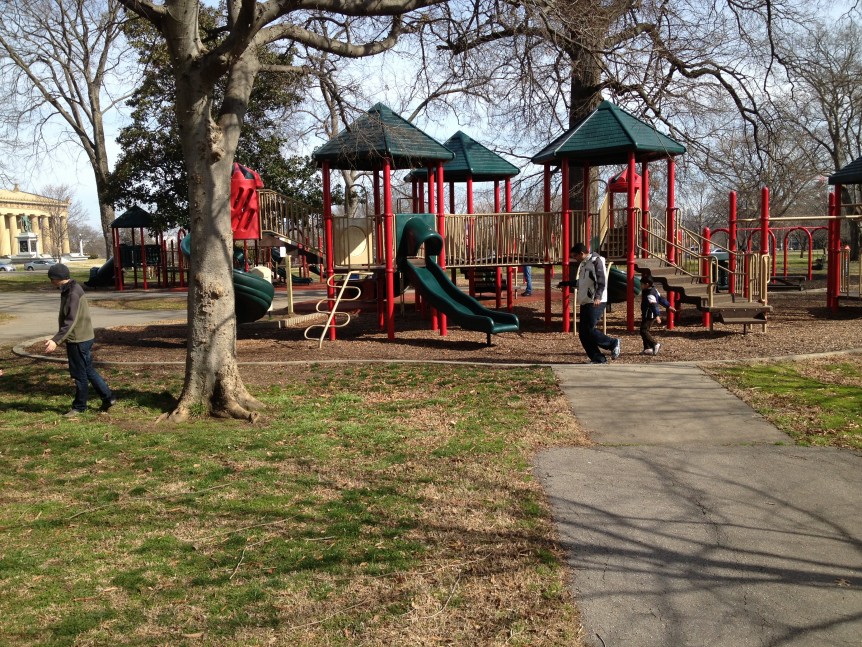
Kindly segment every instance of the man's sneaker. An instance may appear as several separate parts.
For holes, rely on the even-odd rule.
[[[661,343],[657,343],[653,351],[653,355],[657,355],[658,354],[661,347]]]
[[[593,364],[606,364],[608,363],[606,359],[604,358],[600,359],[602,360],[592,360],[588,363]]]
[[[620,356],[621,350],[621,343],[619,339],[617,339],[611,351],[611,358],[615,360]]]
[[[105,400],[102,402],[101,409],[102,412],[106,412],[117,403],[117,399],[113,397],[108,400]]]
[[[654,353],[652,349],[650,348],[646,348],[641,351],[640,355],[653,355]]]
[[[74,409],[71,409],[65,413],[63,417],[72,418],[76,418],[83,414],[83,411],[78,410]]]
[[[522,294],[522,296],[531,296],[532,294],[532,292],[530,291],[524,291]]]

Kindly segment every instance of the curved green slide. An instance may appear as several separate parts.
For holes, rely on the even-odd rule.
[[[261,318],[268,312],[274,297],[274,288],[269,280],[238,270],[233,270],[233,281],[234,285],[236,318],[238,323],[246,323],[255,321]],[[180,248],[185,255],[191,257],[191,235],[185,235],[180,244]]]
[[[520,328],[518,317],[510,313],[497,311],[486,308],[474,299],[460,290],[449,278],[436,261],[443,245],[442,237],[419,218],[412,218],[405,223],[399,244],[397,256],[398,268],[410,278],[415,288],[424,295],[429,304],[448,317],[452,323],[466,329],[487,333],[490,344],[490,335],[505,332],[518,332]],[[421,267],[411,263],[408,257],[413,255],[423,244],[425,248],[425,266]]]

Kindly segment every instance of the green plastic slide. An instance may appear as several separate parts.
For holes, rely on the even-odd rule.
[[[408,276],[417,291],[421,292],[431,306],[447,316],[452,323],[466,329],[483,332],[489,335],[505,332],[518,332],[520,328],[518,318],[515,314],[488,309],[481,305],[478,301],[461,291],[449,278],[444,270],[437,264],[436,259],[442,249],[443,243],[442,237],[419,218],[411,218],[404,226],[397,254],[398,268]],[[423,244],[425,248],[425,267],[414,265],[409,259]]]
[[[274,288],[271,282],[258,276],[237,270],[233,270],[233,279],[234,285],[236,318],[238,323],[246,323],[255,321],[261,318],[268,312],[274,297]],[[185,235],[180,244],[181,250],[187,257],[191,257],[191,235]]]

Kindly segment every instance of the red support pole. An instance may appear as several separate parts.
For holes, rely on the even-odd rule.
[[[439,235],[445,240],[445,218],[444,214],[445,210],[444,179],[443,162],[438,160],[436,171],[437,193],[437,230]],[[447,336],[447,316],[443,313],[439,313],[439,323],[441,336]],[[445,248],[445,243],[438,257],[438,264],[444,271],[446,266]]]
[[[432,172],[433,167],[429,166],[427,169],[428,175],[428,206],[427,213],[436,213],[435,204],[435,197],[434,193],[435,187],[435,179],[433,171]]]
[[[564,157],[561,162],[561,208],[563,255],[563,266],[564,280],[568,280],[567,276],[570,257],[569,253],[572,245],[570,227],[569,208],[569,169],[568,160]],[[570,332],[571,324],[571,295],[569,287],[564,287],[562,293],[562,329],[564,333]]]
[[[635,197],[635,155],[633,151],[629,153],[627,171],[627,214],[628,218],[627,265],[627,331],[632,332],[635,328],[635,313],[634,284],[636,241],[636,232],[637,224],[635,216],[635,207],[634,203]]]
[[[592,230],[591,232],[592,221],[589,209],[591,201],[590,188],[590,167],[589,163],[584,163],[583,168],[583,201],[585,218],[584,227],[584,242],[588,247],[592,248]]]
[[[418,183],[417,179],[415,176],[411,178],[411,211],[415,213],[419,211],[418,206],[419,202]],[[378,188],[378,184],[379,180],[377,171],[374,172],[375,199]],[[378,214],[377,210],[375,208],[375,214]]]
[[[671,263],[675,263],[676,256],[674,243],[675,241],[676,221],[675,202],[675,161],[671,156],[667,163],[667,190],[666,233],[667,240],[666,245],[666,254],[667,260]],[[667,315],[667,326],[668,330],[673,330],[675,326],[676,313],[670,310]],[[676,292],[670,292],[667,296],[668,301],[672,307],[676,307]]]
[[[840,302],[840,262],[841,240],[841,213],[842,209],[841,200],[842,185],[836,184],[833,192],[830,196],[831,215],[828,232],[827,266],[827,305],[833,313],[838,311]]]
[[[649,235],[651,227],[649,209],[649,171],[648,162],[642,162],[641,211],[642,209],[641,220],[642,231],[641,244],[641,258],[648,258],[649,240]]]
[[[737,228],[738,224],[737,203],[737,194],[734,190],[729,193],[729,215],[728,219],[729,223],[728,241],[729,259],[729,290],[731,294],[736,294],[736,279],[737,257]]]
[[[543,188],[544,196],[543,209],[546,214],[549,214],[551,210],[551,177],[550,164],[546,162],[543,166]],[[551,326],[551,266],[547,265],[544,274],[545,296],[545,326]],[[564,247],[563,252],[563,263],[562,276],[563,280],[567,280],[569,272],[568,267],[568,251]]]
[[[711,233],[709,227],[703,227],[703,233],[702,254],[703,258],[701,262],[701,275],[704,281],[708,284],[714,280],[711,274],[711,265],[708,258],[710,253],[711,243]],[[703,314],[703,326],[709,328],[711,324],[711,312],[705,311]]]
[[[394,292],[394,260],[393,256],[394,246],[394,214],[392,210],[391,165],[389,158],[385,158],[383,162],[384,220],[385,218],[384,231],[386,254],[385,268],[386,276],[386,306],[387,336],[389,340],[395,339],[394,320],[395,297]]]
[[[159,286],[163,288],[168,288],[168,271],[167,252],[167,248],[163,234],[159,233],[160,264],[159,265]]]
[[[502,307],[502,270],[500,266],[497,266],[495,276],[495,298],[496,308],[499,309]],[[500,201],[499,180],[494,180],[493,187],[493,207],[494,213],[500,213]],[[498,253],[503,251],[504,243],[501,237],[498,228],[497,237],[497,247]]]
[[[512,311],[514,306],[514,283],[515,273],[510,266],[508,276],[507,305],[509,311]],[[504,182],[505,213],[512,213],[512,200],[511,183],[510,178],[506,178]]]
[[[760,253],[765,254],[769,253],[769,187],[763,187],[761,193],[760,237]]]

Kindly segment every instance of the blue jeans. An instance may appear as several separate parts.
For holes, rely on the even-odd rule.
[[[70,374],[75,383],[76,390],[71,409],[84,412],[87,408],[88,392],[88,383],[91,383],[104,404],[111,400],[112,392],[104,380],[93,366],[91,351],[94,340],[77,343],[66,343],[67,354]]]
[[[532,292],[532,267],[529,265],[525,265],[523,268],[523,273],[525,284],[525,292]]]
[[[580,315],[578,325],[578,332],[580,341],[588,357],[595,362],[603,362],[607,361],[600,349],[612,350],[617,340],[606,335],[596,327],[605,309],[605,302],[596,307],[592,302],[580,305]]]

